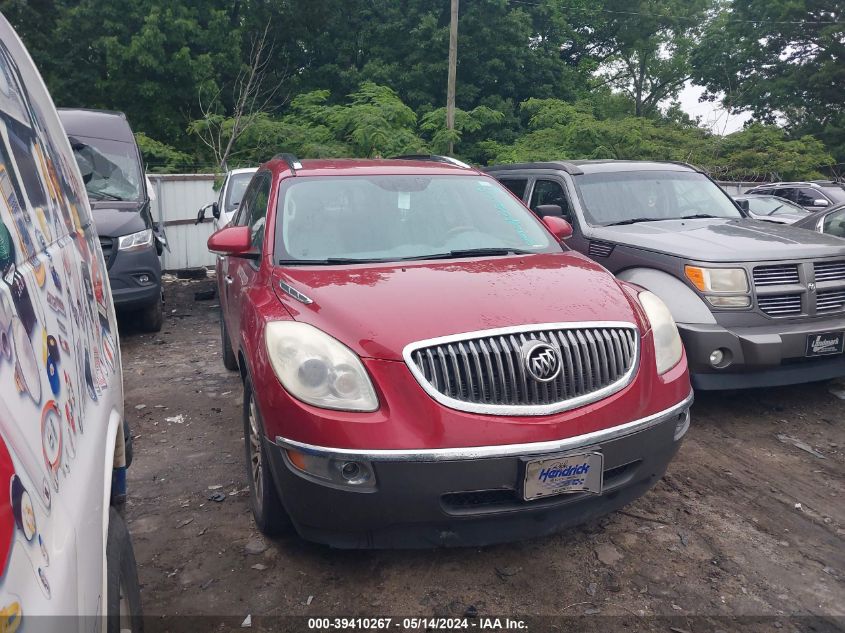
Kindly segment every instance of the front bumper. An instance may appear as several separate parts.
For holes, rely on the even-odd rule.
[[[116,251],[111,255],[108,273],[115,308],[121,310],[130,310],[144,307],[155,303],[161,300],[161,268],[158,256],[154,246],[140,251]],[[148,280],[145,284],[141,280],[144,275]]]
[[[689,422],[692,393],[686,399],[663,412],[610,428],[557,441],[515,445],[417,450],[352,450],[321,447],[278,438],[265,444],[271,470],[283,502],[299,534],[306,539],[341,548],[389,548],[484,545],[546,535],[616,510],[644,494],[660,479],[679,446]],[[524,458],[596,452],[604,453],[604,489],[602,494],[577,493],[531,501],[521,500],[521,473]],[[369,462],[375,474],[376,486],[370,490],[322,483],[296,469],[287,458],[285,448],[326,457]]]
[[[780,386],[812,382],[845,376],[845,354],[810,358],[806,357],[807,337],[812,334],[845,330],[845,319],[840,317],[798,323],[784,321],[761,327],[734,327],[729,329],[719,325],[678,324],[687,354],[693,387],[697,389],[709,390]],[[730,364],[720,370],[710,364],[710,354],[717,349],[728,350],[731,358]]]

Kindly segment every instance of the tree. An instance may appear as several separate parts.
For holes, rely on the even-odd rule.
[[[222,98],[223,88],[219,88],[215,94],[203,102],[203,90],[201,86],[198,99],[202,117],[190,123],[188,130],[197,136],[212,153],[220,172],[228,171],[229,158],[239,138],[264,115],[268,113],[269,108],[277,106],[281,104],[276,98],[281,84],[277,83],[267,90],[264,86],[273,45],[268,41],[269,23],[260,35],[252,43],[249,56],[234,83],[232,113],[227,117],[221,111],[225,106]]]
[[[725,2],[720,13],[706,28],[703,39],[692,58],[695,81],[707,88],[707,98],[720,101],[731,111],[751,110],[755,119],[768,123],[780,122],[797,135],[813,132],[834,150],[838,161],[845,161],[845,23],[845,4],[826,0],[734,0]]]
[[[712,4],[710,0],[606,0],[602,5],[608,16],[604,28],[606,40],[604,47],[606,55],[599,78],[629,95],[633,101],[635,117],[653,115],[664,100],[676,97],[691,75],[690,55],[695,48],[701,27]]]

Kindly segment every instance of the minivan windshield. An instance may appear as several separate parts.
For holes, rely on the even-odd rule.
[[[279,196],[277,215],[277,254],[280,262],[290,264],[321,264],[444,258],[521,253],[560,252],[561,248],[535,217],[491,178],[465,176],[379,175],[340,177],[296,177]]]
[[[115,200],[140,201],[142,193],[142,176],[136,146],[131,143],[114,140],[71,135],[69,139],[90,199],[94,201],[101,200]]]
[[[227,189],[225,204],[225,212],[230,213],[236,210],[242,200],[244,193],[254,174],[253,172],[246,172],[244,173],[232,174],[229,178],[229,183]]]
[[[590,173],[581,175],[574,178],[587,222],[592,225],[604,226],[637,222],[710,217],[738,219],[744,217],[727,195],[715,184],[702,174],[695,172],[665,170]]]

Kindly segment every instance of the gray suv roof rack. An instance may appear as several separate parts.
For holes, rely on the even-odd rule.
[[[272,160],[281,160],[285,161],[294,176],[296,175],[296,170],[302,168],[302,164],[296,156],[290,153],[279,153],[274,156]]]
[[[484,168],[484,171],[492,170],[501,171],[532,169],[540,169],[561,170],[571,175],[582,175],[584,172],[579,166],[573,163],[565,161],[551,161],[549,162],[515,163],[511,164],[500,164]]]
[[[440,155],[428,154],[408,154],[408,155],[391,156],[391,160],[411,160],[437,162],[444,163],[467,169],[472,169],[470,165],[452,157]]]

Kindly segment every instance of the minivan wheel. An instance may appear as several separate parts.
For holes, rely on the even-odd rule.
[[[250,378],[247,376],[244,385],[244,401],[243,410],[246,468],[250,491],[251,506],[256,525],[263,534],[270,537],[277,536],[290,530],[291,522],[283,506],[270,470],[263,439],[264,435],[263,428],[254,395]]]
[[[141,309],[139,313],[139,323],[142,330],[146,332],[159,332],[163,324],[163,298]]]
[[[110,508],[106,555],[107,562],[107,633],[143,633],[143,624],[140,593],[136,563],[128,529],[123,519],[114,508]]]
[[[232,348],[223,316],[221,313],[220,320],[220,330],[223,364],[226,369],[234,371],[238,369],[238,364],[237,359]]]

